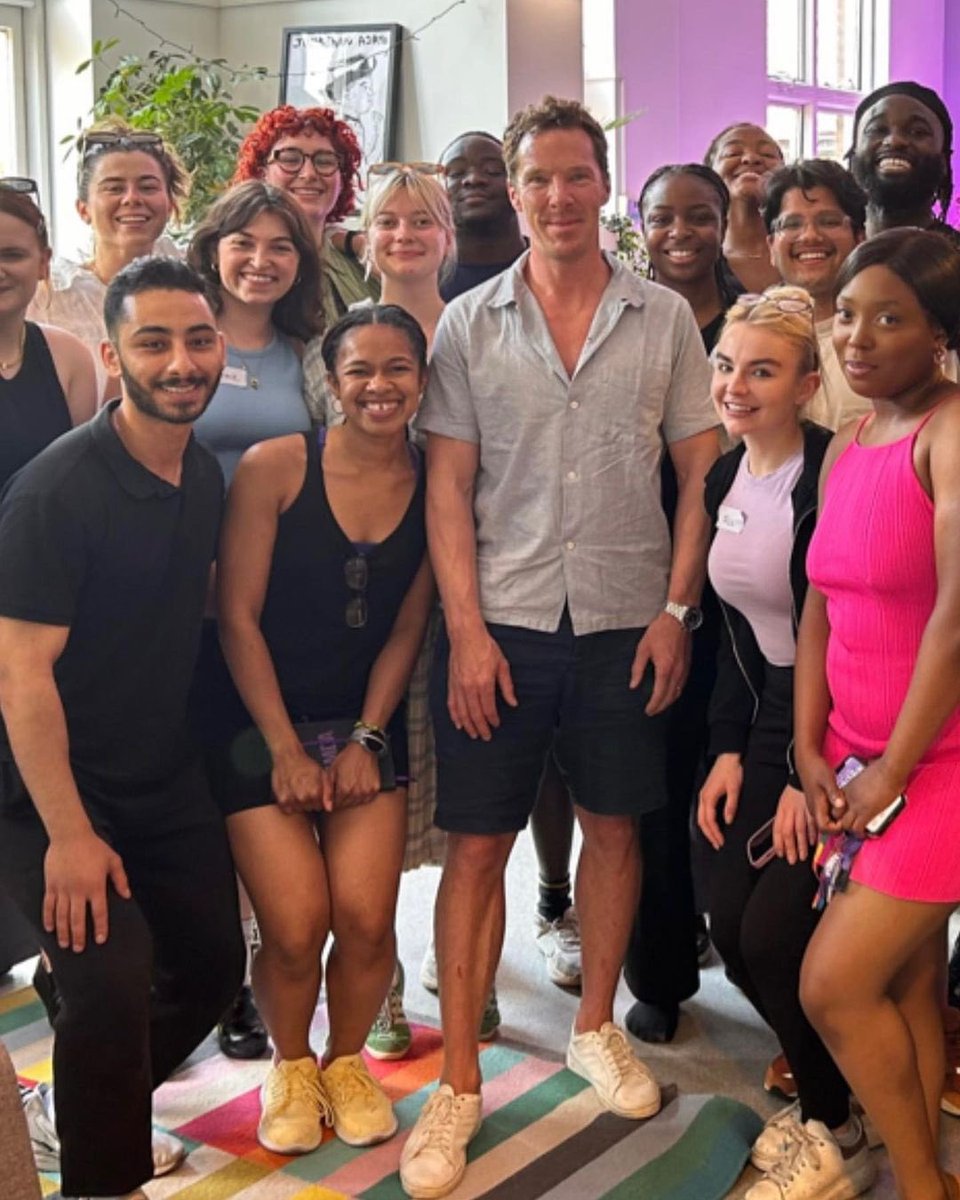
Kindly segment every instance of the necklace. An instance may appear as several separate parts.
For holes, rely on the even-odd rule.
[[[10,370],[22,362],[24,353],[26,330],[25,322],[22,326],[19,341],[18,353],[14,358],[8,361],[0,361],[0,371],[6,371]]]

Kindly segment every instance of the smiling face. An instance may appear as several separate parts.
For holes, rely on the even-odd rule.
[[[895,209],[926,201],[931,204],[945,171],[943,130],[936,115],[922,103],[911,96],[892,94],[882,98],[862,115],[858,128],[856,145],[851,163],[851,172],[875,204],[883,208]]]
[[[118,248],[127,258],[148,254],[163,231],[173,211],[173,203],[162,168],[157,160],[148,153],[139,150],[102,153],[96,160],[91,175],[86,199],[77,200],[77,210],[82,220],[92,227],[96,244]]]
[[[0,317],[24,313],[33,297],[39,281],[48,275],[50,251],[41,246],[36,230],[17,217],[0,211]]]
[[[819,383],[819,373],[802,370],[800,347],[794,341],[773,330],[744,321],[736,321],[725,329],[715,350],[711,394],[721,420],[728,434],[735,438],[770,435],[778,436],[798,425],[801,406],[811,398]]]
[[[295,282],[300,262],[300,256],[286,222],[275,212],[263,210],[241,229],[223,236],[216,244],[215,263],[223,292],[242,304],[272,306],[288,292]]]
[[[430,212],[418,202],[404,186],[396,186],[378,209],[368,231],[370,258],[381,276],[399,281],[437,277],[444,259],[450,248],[450,235],[441,227]]]
[[[530,231],[531,249],[540,256],[557,261],[574,261],[599,253],[599,211],[609,198],[609,186],[597,161],[590,136],[580,128],[562,128],[526,135],[521,142],[516,165],[516,177],[509,185],[511,203],[526,219]]]
[[[208,301],[201,294],[178,290],[154,289],[127,296],[115,333],[116,344],[106,341],[102,347],[103,360],[110,374],[121,378],[124,401],[128,400],[143,415],[166,424],[189,424],[198,418],[207,407],[216,389],[224,363],[224,343],[214,324]]]
[[[459,139],[450,145],[443,157],[442,163],[446,170],[445,179],[456,228],[465,229],[488,226],[494,228],[514,219],[507,186],[507,174],[500,145],[489,137],[478,135],[470,135]]]
[[[313,226],[321,229],[336,204],[342,188],[342,177],[340,169],[328,176],[318,173],[310,157],[320,151],[336,156],[336,151],[329,138],[308,127],[298,133],[281,135],[272,148],[270,158],[264,168],[262,177],[265,181],[288,193],[298,203]],[[299,170],[291,171],[276,161],[271,161],[278,152],[290,148],[299,149],[305,156]]]
[[[854,248],[863,238],[862,232],[855,233],[849,218],[842,210],[831,190],[818,186],[805,191],[799,187],[788,189],[784,194],[769,242],[772,262],[785,283],[805,288],[815,300],[831,297],[840,267]]]
[[[886,266],[872,265],[855,275],[837,297],[833,331],[834,347],[849,384],[859,396],[897,401],[927,387],[939,373],[939,356],[945,345],[945,335],[930,319],[911,288]]]
[[[426,373],[421,369],[414,349],[404,331],[388,325],[375,324],[356,327],[345,334],[339,347],[334,373],[326,375],[332,394],[340,401],[346,421],[367,434],[380,437],[403,432],[409,420],[415,415],[426,380]]]
[[[760,127],[750,124],[736,125],[726,132],[716,147],[710,164],[726,183],[732,199],[741,198],[755,199],[759,204],[767,177],[784,162],[780,146]]]
[[[723,236],[723,216],[720,198],[715,188],[704,180],[690,174],[670,174],[662,177],[646,192],[642,217],[644,237],[656,281],[671,287],[686,286],[708,277],[713,271],[721,252]]]

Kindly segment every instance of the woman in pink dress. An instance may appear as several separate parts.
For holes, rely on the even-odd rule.
[[[843,836],[847,853],[899,795],[907,802],[879,837],[866,837],[852,861],[847,889],[838,888],[808,947],[800,986],[803,1006],[886,1144],[900,1195],[905,1200],[958,1200],[960,1181],[938,1166],[939,1101],[945,1063],[941,1012],[947,919],[960,899],[960,414],[960,390],[941,373],[946,352],[960,343],[960,252],[937,233],[901,228],[877,236],[854,250],[840,272],[833,338],[850,387],[873,402],[874,412],[841,430],[827,452],[821,482],[821,514],[808,556],[809,588],[800,629],[796,668],[796,758],[808,803],[824,833]],[[838,787],[835,772],[852,755],[866,765],[851,783]]]

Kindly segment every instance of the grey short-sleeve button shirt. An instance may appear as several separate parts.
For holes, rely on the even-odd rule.
[[[612,271],[572,378],[561,363],[540,306],[524,281],[525,254],[503,274],[454,300],[445,310],[436,333],[427,392],[416,422],[421,431],[479,444],[479,467],[474,490],[480,606],[486,621],[554,632],[567,603],[576,634],[645,626],[660,612],[665,601],[671,553],[669,532],[660,501],[660,463],[664,446],[717,426],[709,394],[710,372],[690,306],[673,292],[639,278],[616,260],[607,258]]]

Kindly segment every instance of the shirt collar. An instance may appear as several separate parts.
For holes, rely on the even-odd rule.
[[[643,305],[647,283],[612,253],[601,251],[612,272],[602,299],[604,303],[612,301],[638,308]],[[530,253],[529,248],[504,272],[497,278],[497,282],[487,301],[488,307],[497,308],[519,303],[521,296],[529,291],[524,278],[524,268]]]
[[[88,425],[94,446],[124,490],[136,499],[165,498],[179,493],[180,489],[151,472],[129,453],[123,444],[113,424],[112,415],[121,402],[116,399],[107,403]],[[188,470],[192,463],[194,445],[192,437],[184,452],[181,486],[186,479]]]

